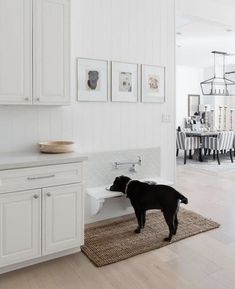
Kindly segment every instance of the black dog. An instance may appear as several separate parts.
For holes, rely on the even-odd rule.
[[[160,209],[163,213],[166,222],[169,228],[169,236],[163,240],[167,241],[171,241],[173,235],[175,235],[177,231],[178,223],[177,215],[179,206],[179,202],[186,204],[188,203],[188,199],[173,188],[169,186],[163,185],[159,185],[155,183],[141,182],[137,180],[132,180],[128,177],[124,176],[116,177],[113,184],[110,188],[111,191],[118,191],[122,192],[127,195],[130,200],[135,212],[136,217],[138,222],[138,226],[135,232],[139,234],[145,225],[145,220],[146,210],[153,209]]]

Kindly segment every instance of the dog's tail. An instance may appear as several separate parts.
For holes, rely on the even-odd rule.
[[[177,191],[177,195],[178,199],[182,200],[181,201],[181,203],[188,204],[188,199]]]

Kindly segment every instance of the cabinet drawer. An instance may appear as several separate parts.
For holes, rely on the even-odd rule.
[[[82,163],[74,163],[72,164],[68,164],[48,166],[37,167],[21,169],[0,171],[0,193],[12,192],[26,189],[30,189],[46,187],[50,186],[81,182],[82,178]]]

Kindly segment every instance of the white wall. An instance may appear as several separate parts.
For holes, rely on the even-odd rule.
[[[184,127],[184,118],[189,115],[188,114],[188,95],[191,94],[196,94],[201,95],[201,93],[200,82],[204,80],[203,79],[204,74],[203,69],[199,68],[192,67],[186,66],[176,66],[176,124],[177,128],[179,126]]]
[[[100,151],[121,150],[137,148],[159,147],[163,148],[161,155],[163,165],[161,169],[162,175],[170,179],[174,179],[174,131],[175,127],[174,118],[175,103],[174,80],[174,1],[170,0],[71,0],[71,78],[71,91],[74,102],[71,107],[54,108],[46,107],[16,107],[0,106],[0,152],[19,151],[30,149],[36,149],[35,145],[38,141],[58,139],[72,139],[76,141],[80,152],[86,153]],[[76,103],[76,57],[84,57],[108,59],[131,62],[165,65],[167,69],[166,98],[166,103],[162,105],[156,104],[98,103]],[[161,123],[162,112],[170,115],[171,121],[167,123]]]

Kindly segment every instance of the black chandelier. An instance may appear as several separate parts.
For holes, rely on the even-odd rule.
[[[225,72],[225,57],[232,55],[225,52],[213,51],[211,53],[215,54],[214,55],[214,76],[211,78],[200,83],[203,96],[204,95],[217,95],[228,96],[235,95],[235,81],[232,80],[228,78],[228,74],[229,75],[233,73],[235,74],[235,71],[229,72]],[[217,76],[216,69],[216,57],[218,56],[222,57],[223,62],[222,71],[222,76]]]

